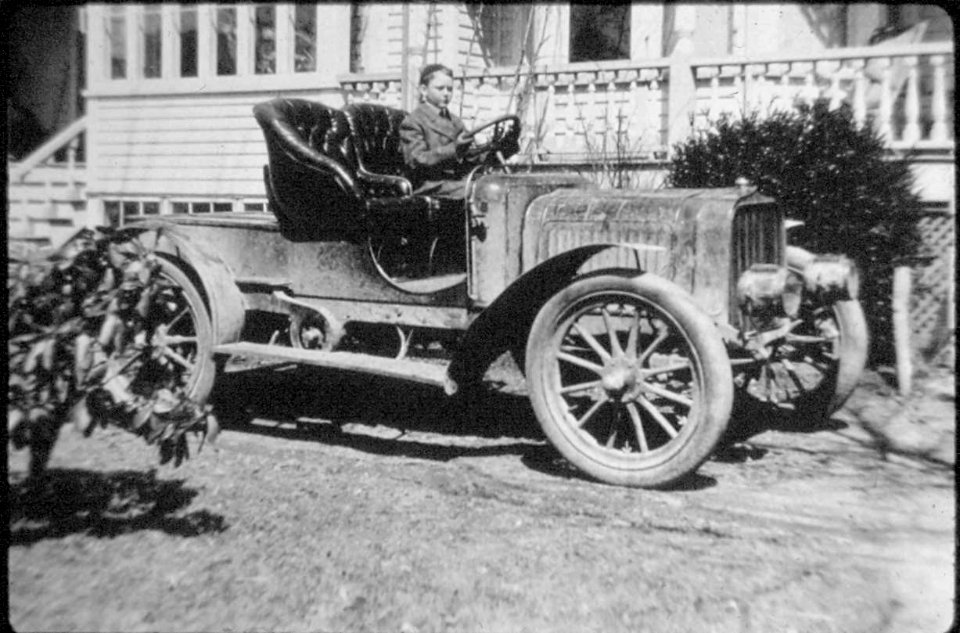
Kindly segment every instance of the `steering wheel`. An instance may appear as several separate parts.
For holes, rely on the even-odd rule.
[[[492,127],[494,131],[491,139],[485,143],[471,147],[467,152],[467,157],[475,158],[489,151],[491,156],[496,156],[501,164],[505,163],[504,152],[514,155],[519,149],[517,143],[520,130],[520,119],[515,115],[504,115],[480,125],[464,134],[471,139],[479,133]]]

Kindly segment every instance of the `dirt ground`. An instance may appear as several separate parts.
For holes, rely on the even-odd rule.
[[[954,618],[955,487],[953,374],[926,375],[914,399],[899,401],[874,373],[844,410],[818,429],[770,414],[758,435],[722,450],[682,486],[666,492],[616,488],[587,481],[565,466],[541,438],[528,403],[509,380],[466,417],[434,389],[313,369],[265,368],[229,373],[220,380],[221,417],[225,430],[217,442],[179,468],[158,467],[153,449],[118,431],[99,431],[88,440],[65,428],[55,451],[45,489],[28,495],[23,486],[27,456],[8,448],[10,510],[9,619],[17,631],[364,631],[406,633],[511,631],[802,632],[945,632]]]

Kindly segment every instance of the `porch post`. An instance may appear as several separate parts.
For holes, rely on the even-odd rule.
[[[108,56],[105,25],[105,13],[103,4],[91,4],[77,9],[86,12],[86,49],[85,53],[86,61],[86,76],[87,88],[99,85],[106,77],[107,60]]]
[[[430,6],[423,4],[403,3],[402,8],[402,30],[403,36],[401,56],[401,84],[402,108],[409,111],[415,108],[418,100],[418,84],[420,67],[427,62],[425,56],[427,40],[430,34],[428,21]]]
[[[179,5],[163,4],[161,8],[161,78],[166,79],[173,79],[179,76],[178,62],[180,58],[179,25]]]
[[[337,76],[350,72],[351,14],[351,3],[337,3],[322,4],[317,7],[317,69],[325,80],[334,82]]]
[[[538,56],[533,65],[551,65],[566,64],[569,58],[569,4],[535,3],[532,9],[535,13],[534,24],[534,48],[542,39],[543,43]]]
[[[141,35],[142,6],[134,5],[125,5],[122,10],[125,14],[125,44],[126,66],[125,80],[138,79],[143,77],[141,49],[143,42]]]
[[[643,60],[659,58],[664,55],[662,39],[664,14],[664,8],[662,4],[635,3],[631,5],[630,26],[631,41],[630,46],[630,55],[632,60]]]
[[[696,89],[691,62],[694,51],[693,35],[696,28],[696,5],[675,5],[674,35],[675,45],[670,60],[668,87],[668,119],[667,142],[669,148],[686,139],[692,130],[692,118],[696,104]]]

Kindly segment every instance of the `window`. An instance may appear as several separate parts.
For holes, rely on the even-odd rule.
[[[237,53],[237,21],[235,8],[216,8],[217,55],[217,75],[235,75],[237,71],[236,57]]]
[[[107,26],[107,34],[110,50],[110,78],[115,79],[121,79],[126,77],[126,6],[120,5],[110,7]]]
[[[311,4],[295,4],[295,72],[312,72],[316,70],[316,30],[317,7]]]
[[[255,10],[255,74],[274,74],[276,70],[276,11],[274,5],[256,5]]]
[[[472,24],[485,67],[514,65],[520,62],[523,54],[524,41],[530,30],[530,21],[532,17],[531,6],[512,4],[468,4]]]
[[[197,53],[197,10],[195,6],[180,6],[179,32],[180,44],[180,77],[196,77],[198,68]]]
[[[630,58],[630,4],[599,4],[593,5],[571,4],[570,9],[570,62],[614,60]]]
[[[234,209],[232,203],[228,202],[213,202],[213,212],[219,213],[226,212],[230,212]]]
[[[121,221],[120,202],[115,200],[105,200],[103,203],[104,214],[108,225],[112,227],[116,227],[120,225]]]
[[[156,78],[161,76],[161,48],[162,44],[161,35],[161,14],[159,5],[145,5],[142,17],[143,47],[143,78]]]

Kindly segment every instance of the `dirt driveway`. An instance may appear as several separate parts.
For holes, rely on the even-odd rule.
[[[24,456],[8,449],[12,503],[9,555],[10,620],[18,631],[365,631],[406,633],[442,631],[871,632],[946,631],[953,617],[954,559],[954,476],[952,468],[897,456],[882,460],[863,431],[840,416],[824,429],[785,428],[781,420],[764,420],[774,428],[721,452],[681,489],[649,492],[587,482],[568,469],[542,441],[526,400],[505,387],[465,418],[432,389],[306,369],[230,373],[221,383],[226,429],[215,447],[178,468],[150,469],[157,457],[136,438],[104,430],[86,441],[67,428],[54,454],[47,490],[35,497],[23,492]],[[953,400],[939,405],[953,420]]]

